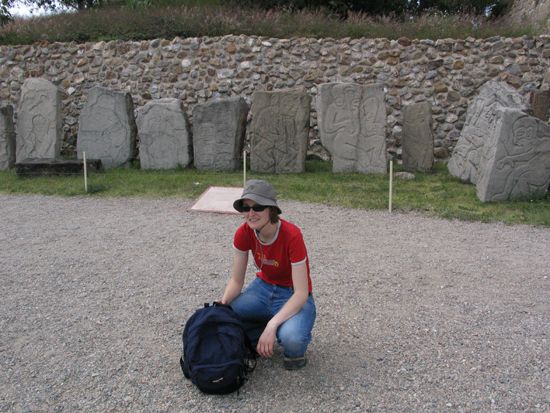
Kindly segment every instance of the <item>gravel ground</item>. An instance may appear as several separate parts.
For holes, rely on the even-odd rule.
[[[284,216],[301,226],[309,249],[318,315],[306,368],[291,373],[283,369],[280,349],[272,359],[263,359],[241,391],[227,396],[204,396],[182,376],[178,362],[181,350],[181,332],[186,319],[204,302],[220,298],[229,274],[232,235],[240,220],[239,216],[190,212],[191,201],[169,200],[69,198],[0,195],[0,411],[5,412],[314,412],[352,411],[403,412],[550,412],[550,228],[458,222],[429,218],[414,214],[391,214],[281,201]],[[250,267],[247,281],[254,276]]]

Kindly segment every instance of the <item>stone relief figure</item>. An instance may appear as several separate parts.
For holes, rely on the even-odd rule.
[[[500,114],[500,123],[497,131],[486,148],[486,153],[484,162],[485,166],[477,189],[478,195],[482,201],[503,201],[543,197],[550,183],[550,126],[544,122],[518,111],[508,110],[502,110]]]
[[[411,172],[420,171],[425,172],[431,170],[434,162],[431,105],[427,102],[410,104],[403,109],[403,126],[402,149],[402,156],[404,169]]]
[[[533,119],[526,115],[515,120],[512,127],[510,139],[503,140],[503,153],[496,163],[496,170],[505,177],[502,190],[494,194],[491,200],[496,201],[512,199],[519,199],[533,193],[545,191],[549,184],[548,179],[550,168],[550,163],[545,164],[544,159],[550,160],[550,133],[546,125],[538,124]]]
[[[251,151],[251,169],[260,172],[303,172],[305,168],[305,156],[307,145],[309,122],[309,96],[304,92],[257,92],[251,108],[253,115],[250,131]]]
[[[88,101],[81,113],[78,132],[77,149],[78,158],[82,158],[82,152],[86,152],[88,158],[101,159],[103,166],[109,168],[126,165],[134,155],[136,133],[137,129],[133,113],[133,103],[129,93],[117,92],[101,87],[93,87],[88,96]]]
[[[257,134],[256,149],[260,151],[256,155],[261,161],[275,169],[285,170],[291,158],[286,156],[288,152],[291,156],[293,151],[294,138],[296,134],[296,128],[292,114],[289,110],[293,110],[293,102],[283,102],[282,96],[275,96],[271,105],[265,108],[260,112],[259,117],[260,123],[267,124],[271,123],[271,127],[263,133]],[[285,103],[290,103],[290,106],[284,107]]]
[[[179,165],[185,167],[190,163],[188,122],[185,114],[178,99],[165,98],[152,101],[138,109],[136,121],[140,139],[140,160],[142,169],[168,169],[175,168]]]
[[[331,83],[320,86],[317,101],[318,124],[323,145],[328,149],[332,156],[334,172],[345,172],[386,173],[385,116],[384,92],[380,85],[372,85],[364,86],[348,83]]]
[[[52,83],[44,79],[34,78],[28,78],[24,83],[18,107],[16,156],[18,162],[28,159],[56,159],[59,155],[62,137],[61,128],[61,101],[59,89]]]
[[[242,152],[246,127],[246,120],[249,108],[245,100],[239,97],[209,101],[203,104],[196,105],[193,110],[193,139],[194,163],[196,168],[202,170],[233,170],[238,168],[242,159]]]
[[[228,161],[233,159],[235,151],[231,142],[226,139],[218,139],[209,146],[205,146],[199,149],[196,142],[194,142],[195,155],[195,166],[200,169],[196,159],[201,158],[201,163],[208,166],[213,165],[218,165],[217,168],[223,170],[230,170],[235,168],[235,166],[228,163]],[[223,124],[215,122],[204,122],[194,127],[194,137],[199,136],[211,137],[222,136],[226,131],[222,128]]]
[[[379,96],[366,98],[360,108],[360,136],[358,140],[358,145],[356,170],[359,171],[378,173],[384,173],[386,169],[385,123],[386,119],[385,105],[383,99]]]
[[[527,110],[528,106],[524,98],[513,88],[504,82],[495,80],[486,82],[480,89],[479,95],[473,100],[468,109],[464,126],[448,164],[449,173],[465,182],[477,183],[482,166],[482,155],[486,139],[493,133],[496,122],[496,111],[502,108],[510,108],[522,110]]]
[[[33,159],[41,157],[45,153],[51,153],[54,143],[52,140],[43,139],[43,136],[47,134],[48,130],[48,121],[41,113],[37,113],[31,116],[31,127],[23,141],[22,151],[26,154],[28,158]]]
[[[473,102],[472,106],[471,116],[467,118],[463,133],[453,152],[453,156],[449,166],[461,171],[460,179],[465,182],[477,183],[481,165],[480,164],[485,141],[485,137],[493,133],[495,126],[496,112],[500,107],[496,101],[488,104],[482,100],[477,99]]]
[[[5,106],[0,106],[0,170],[6,170],[15,166],[15,133],[13,121],[13,108],[10,104]]]
[[[143,158],[141,154],[147,154],[146,170],[149,166],[154,169],[161,169],[162,165],[166,164],[166,160],[170,160],[177,156],[179,149],[177,143],[178,138],[177,133],[182,129],[181,125],[176,125],[171,117],[162,116],[159,110],[153,110],[148,120],[150,122],[149,126],[149,134],[148,138],[144,139],[144,135],[140,134],[140,158],[143,166]],[[172,165],[166,167],[173,168],[177,166],[177,161]],[[158,133],[161,132],[162,136]]]
[[[340,171],[354,171],[355,167],[360,128],[359,119],[359,111],[361,100],[361,91],[351,85],[338,85],[342,87],[336,87],[328,92],[332,97],[332,102],[328,104],[322,118],[325,133],[330,136],[330,147],[329,151],[334,155],[333,162],[337,164],[336,168]]]
[[[107,158],[114,159],[118,158],[121,151],[124,140],[124,130],[123,121],[118,113],[114,109],[114,103],[112,97],[105,95],[99,95],[97,100],[89,102],[89,109],[90,113],[89,126],[93,126],[93,128],[83,128],[83,132],[87,132],[90,135],[95,136],[97,142],[104,142],[98,148],[95,155],[103,159]]]

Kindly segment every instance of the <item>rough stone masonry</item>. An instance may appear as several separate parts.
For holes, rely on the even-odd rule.
[[[550,61],[550,36],[507,38],[497,36],[486,39],[396,39],[325,39],[303,38],[284,39],[230,35],[221,37],[158,39],[147,41],[116,41],[89,43],[49,43],[15,46],[0,46],[0,101],[15,106],[19,100],[24,80],[29,77],[43,77],[60,86],[63,96],[63,153],[74,154],[79,116],[84,106],[88,89],[96,85],[131,93],[136,108],[153,99],[178,98],[182,100],[187,113],[191,117],[194,106],[212,99],[241,96],[250,104],[252,94],[259,90],[272,91],[302,86],[312,98],[310,144],[318,143],[316,103],[319,84],[334,82],[351,82],[361,84],[381,83],[386,91],[386,141],[389,154],[401,154],[402,108],[406,105],[425,101],[432,104],[434,133],[434,153],[436,157],[447,158],[457,141],[465,121],[466,110],[482,84],[491,79],[500,79],[513,87],[523,96],[540,87]]]

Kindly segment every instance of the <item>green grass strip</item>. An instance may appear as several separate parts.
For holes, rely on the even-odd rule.
[[[185,199],[195,199],[210,186],[242,186],[242,172],[208,172],[191,169],[182,169],[163,171],[151,171],[129,168],[125,169],[114,169],[101,173],[90,174],[88,183],[90,192],[85,193],[83,177],[77,176],[21,178],[14,171],[0,172],[0,193],[11,194],[37,194],[65,196],[124,197],[143,197],[150,198],[177,197]],[[502,222],[509,224],[527,224],[541,226],[550,226],[550,194],[545,199],[510,202],[481,203],[475,195],[475,186],[463,183],[448,174],[445,164],[436,164],[433,173],[417,173],[415,179],[410,181],[394,179],[393,210],[400,212],[417,211],[431,216],[469,221]],[[277,189],[281,199],[294,200],[360,209],[387,210],[389,181],[387,176],[352,173],[332,173],[330,162],[306,161],[306,173],[296,174],[269,174],[249,173],[248,178],[268,179]]]

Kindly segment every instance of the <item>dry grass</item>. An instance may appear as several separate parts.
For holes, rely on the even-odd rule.
[[[240,34],[284,38],[296,37],[371,38],[382,38],[395,39],[402,37],[425,39],[477,37],[482,38],[497,35],[511,37],[538,34],[535,27],[509,25],[503,22],[465,15],[444,16],[440,15],[426,15],[414,18],[402,19],[387,17],[374,17],[359,13],[351,14],[347,20],[343,21],[319,11],[301,11],[295,12],[236,8],[232,7],[166,5],[161,7],[147,8],[112,7],[75,13],[64,13],[47,17],[35,17],[28,19],[18,19],[2,27],[0,31],[0,44],[28,44],[39,41],[79,42],[120,39],[125,40],[137,40],[159,38],[214,36],[230,34]]]

